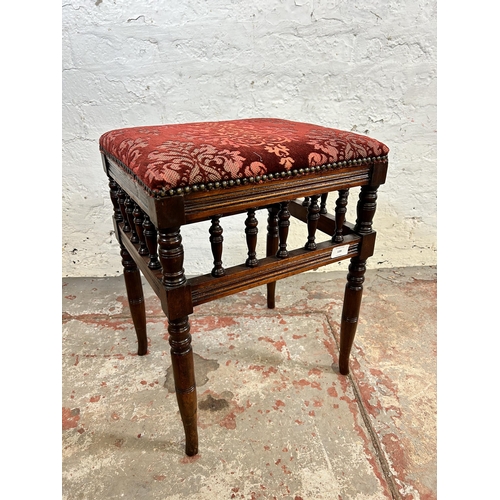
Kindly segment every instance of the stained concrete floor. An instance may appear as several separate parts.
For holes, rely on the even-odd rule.
[[[352,353],[352,374],[346,378],[338,373],[338,340],[345,272],[311,272],[277,282],[277,309],[266,309],[265,286],[197,307],[191,321],[198,387],[200,454],[190,459],[184,455],[184,437],[173,389],[165,319],[157,298],[146,283],[144,287],[148,317],[149,355],[138,357],[122,278],[63,278],[63,336],[62,483],[63,499],[284,499],[301,500],[435,499],[436,488],[436,268],[420,267],[368,271],[356,340]]]

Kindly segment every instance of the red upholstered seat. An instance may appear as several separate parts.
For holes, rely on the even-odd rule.
[[[245,180],[261,182],[270,179],[291,175],[297,171],[312,173],[321,167],[342,168],[388,154],[390,148],[375,139],[351,132],[304,123],[278,119],[258,118],[238,120],[138,127],[113,130],[103,134],[99,141],[101,152],[131,174],[151,193],[165,195],[200,189],[210,184],[210,188],[234,186]]]

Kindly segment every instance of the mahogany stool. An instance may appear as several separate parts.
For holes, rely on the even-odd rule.
[[[192,456],[198,453],[197,401],[189,318],[194,306],[267,283],[267,306],[274,309],[276,280],[345,259],[350,258],[341,322],[339,368],[341,375],[349,374],[349,356],[357,325],[367,258],[373,254],[376,233],[372,228],[378,187],[386,181],[389,147],[374,139],[350,132],[287,120],[262,118],[226,121],[137,127],[114,130],[102,135],[99,142],[105,171],[108,175],[115,232],[120,245],[127,294],[138,341],[138,355],[147,354],[146,318],[140,271],[158,295],[167,319],[176,394],[186,437],[185,454]],[[212,271],[187,280],[183,266],[182,225],[211,220],[209,240],[214,261]],[[245,227],[248,255],[242,264],[226,269],[222,265],[223,240],[221,218],[240,213],[247,213]],[[268,209],[266,257],[256,258],[257,221],[254,213],[260,209]],[[287,240],[291,216],[307,225],[308,236],[302,248],[287,249]],[[356,223],[352,224],[345,220],[349,189],[360,186]],[[334,215],[326,212],[328,192],[338,191]],[[328,235],[325,241],[317,241],[317,230]]]

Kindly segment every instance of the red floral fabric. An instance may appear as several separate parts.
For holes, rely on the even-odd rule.
[[[110,131],[102,135],[99,142],[101,151],[127,169],[152,191],[162,191],[213,182],[229,181],[285,172],[292,170],[342,162],[387,155],[389,148],[377,140],[351,132],[310,124],[279,119],[258,118],[252,119],[125,128]]]

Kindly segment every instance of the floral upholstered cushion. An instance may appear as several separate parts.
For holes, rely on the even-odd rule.
[[[152,193],[180,192],[213,183],[235,185],[246,179],[259,179],[287,174],[296,170],[327,165],[331,168],[355,165],[358,161],[387,155],[389,148],[379,141],[359,134],[316,125],[279,119],[259,118],[239,120],[137,127],[111,130],[100,137],[100,150],[130,173]]]

